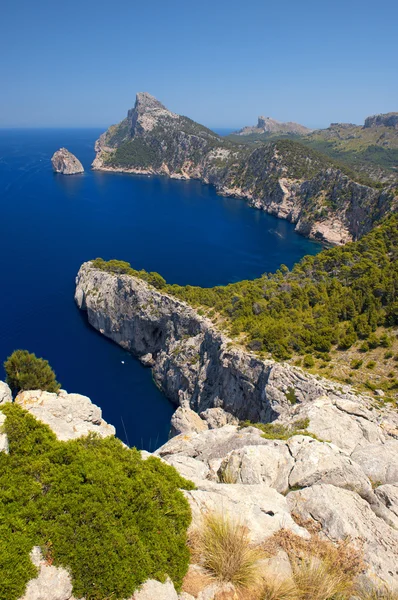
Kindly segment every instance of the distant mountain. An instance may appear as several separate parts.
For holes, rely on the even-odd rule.
[[[312,131],[312,130],[304,126],[294,122],[281,122],[269,117],[259,116],[257,126],[247,126],[236,132],[235,135],[243,136],[256,134],[259,135],[269,134],[273,135],[278,134],[303,135]]]
[[[330,243],[340,244],[359,237],[371,229],[377,220],[396,209],[398,201],[397,190],[391,186],[381,190],[363,183],[361,178],[323,154],[295,141],[287,139],[273,139],[264,143],[242,143],[223,137],[186,117],[173,113],[150,94],[138,93],[134,106],[120,123],[109,128],[96,142],[96,157],[93,163],[93,169],[144,174],[159,174],[181,179],[195,178],[215,186],[219,194],[243,198],[251,205],[297,224],[296,229],[304,235]],[[299,138],[304,139],[314,134]]]

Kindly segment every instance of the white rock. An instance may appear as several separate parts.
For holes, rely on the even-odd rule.
[[[247,446],[230,452],[223,461],[218,472],[221,482],[224,477],[228,477],[235,483],[250,484],[248,485],[264,483],[274,488],[279,492],[283,492],[287,491],[289,474],[294,464],[294,460],[291,456],[286,443],[282,441],[275,440],[268,440],[267,445]]]
[[[379,487],[375,489],[375,494],[380,501],[392,512],[398,517],[398,484],[387,484]]]
[[[268,537],[283,527],[291,530],[301,536],[308,536],[307,532],[297,525],[291,517],[286,498],[265,484],[254,484],[249,487],[242,484],[218,484],[210,481],[201,483],[197,490],[183,491],[191,506],[193,521],[193,527],[201,527],[203,515],[207,512],[226,515],[233,520],[247,527],[251,538],[254,543],[260,543]]]
[[[366,495],[371,492],[371,483],[359,466],[335,446],[328,443],[322,443],[307,436],[295,436],[288,441],[289,448],[295,460],[295,462],[289,476],[289,487],[307,487],[317,483],[327,483],[355,491],[361,495]]]
[[[10,389],[8,385],[4,382],[0,381],[0,405],[8,402],[12,402],[12,394]]]
[[[35,547],[31,553],[31,560],[39,570],[37,577],[29,581],[24,595],[20,600],[72,600],[72,583],[68,571],[63,568],[49,565],[43,560],[39,548]]]
[[[376,516],[367,502],[356,493],[327,484],[318,484],[299,491],[289,493],[287,499],[290,509],[306,520],[313,520],[321,525],[323,534],[333,541],[343,540],[349,538],[355,543],[364,544],[364,558],[370,566],[370,574],[374,574],[390,585],[398,582],[398,531],[386,524],[384,520]]]
[[[202,462],[191,457],[185,456],[178,455],[174,456],[169,456],[164,459],[167,463],[173,466],[179,473],[183,477],[193,482],[205,480],[209,473],[209,468]]]
[[[4,452],[8,453],[9,447],[7,434],[3,432],[3,427],[7,416],[0,411],[0,452]]]
[[[171,421],[170,437],[178,435],[182,433],[198,432],[203,431],[208,429],[207,423],[200,418],[198,414],[189,408],[180,406],[173,415]]]
[[[115,428],[105,422],[102,418],[102,410],[90,401],[88,397],[77,394],[58,394],[37,390],[20,392],[14,401],[21,406],[42,422],[48,424],[59,440],[64,441],[81,437],[95,432],[104,438],[115,434]]]
[[[219,407],[215,408],[210,408],[200,413],[200,417],[205,420],[207,424],[209,429],[213,429],[222,427],[229,424],[234,425],[239,425],[239,420],[231,414]]]
[[[173,584],[169,578],[164,584],[160,582],[155,580],[147,580],[135,594],[133,595],[132,600],[178,600],[178,596]]]
[[[373,483],[377,484],[398,483],[398,440],[390,439],[383,444],[379,443],[366,446],[354,452],[351,456],[352,460],[359,464],[362,469]]]

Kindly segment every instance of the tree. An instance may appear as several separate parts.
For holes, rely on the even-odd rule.
[[[14,394],[26,390],[34,390],[38,389],[50,392],[57,392],[61,386],[56,380],[56,376],[48,361],[37,357],[34,353],[30,353],[26,350],[15,350],[7,359],[4,364],[6,375],[6,380],[11,389]]]

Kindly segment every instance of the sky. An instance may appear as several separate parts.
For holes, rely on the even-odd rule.
[[[270,116],[279,120],[292,120],[313,128],[326,127],[332,122],[362,123],[367,115],[398,110],[398,2],[394,0],[276,0],[272,2],[265,0],[63,0],[0,0],[0,127],[106,127],[123,119],[139,91],[147,91],[155,96],[172,111],[186,115],[209,127],[240,127],[256,123],[258,115]]]

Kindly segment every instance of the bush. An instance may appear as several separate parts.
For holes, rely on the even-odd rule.
[[[191,519],[188,503],[179,488],[192,489],[194,485],[185,480],[171,467],[152,457],[144,462],[138,450],[125,448],[116,438],[102,439],[93,435],[68,442],[59,442],[51,430],[17,405],[10,404],[1,409],[6,414],[5,431],[9,437],[10,455],[0,453],[0,534],[2,541],[0,548],[0,598],[15,600],[23,595],[27,581],[35,575],[35,570],[29,559],[29,552],[34,545],[40,546],[46,559],[54,565],[67,567],[71,572],[74,596],[95,600],[111,597],[115,600],[130,597],[136,588],[148,578],[163,580],[168,574],[179,588],[189,563],[189,553],[186,543],[186,531]]]
[[[309,368],[310,368],[314,367],[315,363],[314,358],[310,355],[306,355],[305,357],[304,355],[303,363],[304,367]]]
[[[239,523],[232,520],[225,514],[209,514],[204,517],[204,522],[197,543],[197,550],[201,558],[201,563],[210,575],[223,582],[229,582],[238,588],[251,588],[258,584],[260,579],[259,562],[265,556],[261,549],[251,544],[247,529]]]
[[[15,350],[7,359],[4,364],[6,375],[6,380],[11,389],[14,394],[24,390],[41,390],[51,392],[57,392],[61,386],[56,380],[56,376],[49,364],[48,361],[41,358],[37,358],[35,354],[30,353],[26,350]]]

